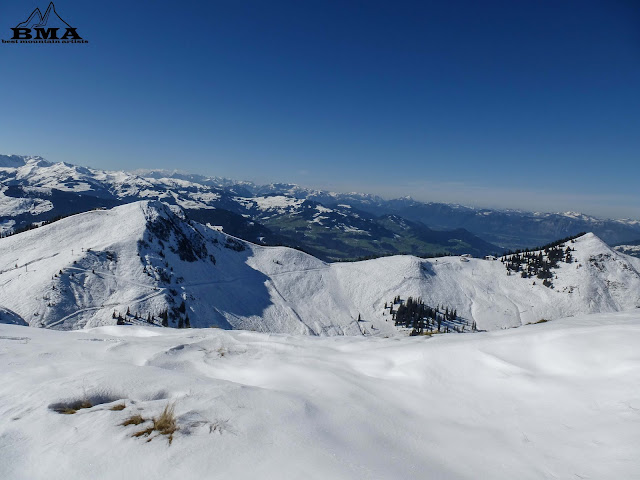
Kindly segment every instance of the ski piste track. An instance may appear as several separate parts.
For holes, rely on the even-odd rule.
[[[115,278],[117,282],[121,282],[153,290],[150,294],[139,298],[133,299],[136,302],[142,302],[166,293],[170,289],[167,287],[162,287],[135,282],[114,274],[92,269],[85,269],[77,267],[67,267],[67,270],[72,270],[100,276],[107,276]],[[89,307],[79,309],[54,322],[42,325],[51,328],[64,324],[68,320],[82,313],[114,307],[122,307],[121,303],[114,302],[112,303],[106,303],[99,306]],[[251,276],[247,276],[202,282],[184,283],[179,287],[204,287],[219,284],[230,284],[248,279]],[[273,289],[296,317],[308,330],[309,334],[314,335],[319,335],[314,329],[307,325],[294,308],[279,291],[274,283],[270,282]],[[330,265],[325,265],[327,266],[307,269],[293,270],[275,273],[271,276],[283,276],[310,271],[330,270]],[[16,268],[22,268],[26,265],[34,264],[46,258],[50,258],[59,254],[56,253],[48,257],[43,257],[29,262]],[[357,325],[357,321],[353,322]]]

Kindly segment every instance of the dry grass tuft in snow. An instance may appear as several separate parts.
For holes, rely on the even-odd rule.
[[[175,404],[166,405],[161,415],[157,419],[155,418],[153,419],[154,429],[163,435],[169,435],[169,443],[171,443],[174,432],[178,430],[175,414],[174,412],[175,408]]]
[[[135,414],[130,417],[121,424],[121,426],[135,425],[139,425],[145,422],[146,420],[139,414]]]
[[[175,403],[166,405],[162,413],[156,418],[152,418],[153,425],[143,430],[137,432],[132,435],[134,437],[150,436],[154,431],[161,435],[167,436],[169,444],[171,444],[173,439],[173,435],[178,429],[178,427],[175,415]],[[133,424],[137,425],[145,422],[146,420],[139,415],[134,415],[121,425],[128,425]],[[146,441],[151,441],[153,437],[151,437]]]
[[[145,429],[135,433],[131,436],[138,438],[137,437],[145,436],[149,436],[154,430],[154,427],[152,426]],[[148,441],[149,441],[152,439],[150,438]]]

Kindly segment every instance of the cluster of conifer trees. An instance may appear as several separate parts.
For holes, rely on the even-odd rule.
[[[172,323],[176,323],[177,318],[177,328],[191,328],[190,320],[187,312],[184,300],[181,304],[178,308],[172,308],[171,314],[168,309],[166,309],[160,312],[157,320],[155,315],[148,311],[146,318],[137,312],[132,314],[130,308],[127,308],[127,312],[124,316],[119,312],[113,311],[112,318],[117,320],[117,325],[124,325],[133,323],[132,319],[140,321],[145,321],[150,324],[155,325],[159,324],[164,327],[169,327],[169,319],[171,318]]]
[[[551,269],[558,268],[560,262],[572,263],[574,249],[569,245],[565,248],[564,244],[568,242],[574,243],[575,238],[584,234],[580,234],[575,236],[565,238],[534,250],[520,250],[506,254],[501,259],[507,270],[507,275],[520,273],[522,278],[527,278],[536,277],[543,280],[543,285],[553,288],[552,280],[554,276]]]
[[[428,331],[434,331],[447,333],[452,329],[458,332],[464,331],[466,323],[459,318],[457,314],[457,310],[446,306],[440,306],[432,307],[428,305],[419,297],[415,299],[411,296],[405,301],[400,298],[400,296],[396,296],[393,301],[385,304],[385,309],[388,308],[394,322],[396,326],[408,328],[412,329],[411,335],[418,335]]]

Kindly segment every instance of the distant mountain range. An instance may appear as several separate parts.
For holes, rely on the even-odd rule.
[[[163,170],[137,170],[138,175],[154,178],[174,178],[222,188],[232,188],[247,195],[260,196],[281,195],[299,199],[311,200],[332,208],[344,205],[378,216],[395,215],[411,221],[421,223],[435,230],[464,229],[503,249],[533,248],[561,238],[586,231],[593,232],[610,245],[637,240],[640,236],[640,219],[604,219],[575,212],[562,212],[552,213],[467,207],[462,205],[417,201],[409,197],[387,200],[375,195],[359,193],[338,193],[305,188],[294,184],[280,183],[257,185],[251,182],[239,182],[217,177],[208,177]]]
[[[498,252],[501,248],[483,240],[466,230],[436,231],[419,222],[410,221],[395,215],[369,213],[350,206],[337,204],[330,208],[315,200],[268,192],[270,187],[261,188],[252,184],[190,175],[162,175],[154,171],[148,174],[100,171],[63,163],[51,163],[39,157],[0,156],[0,228],[7,232],[59,216],[148,199],[158,200],[182,207],[189,217],[201,223],[218,227],[227,233],[262,245],[285,245],[304,250],[323,260],[343,260],[394,254],[412,254],[422,256],[449,253],[481,255]]]
[[[423,203],[408,198],[388,200],[372,195],[356,193],[343,194],[309,189],[291,184],[257,185],[253,183],[163,170],[139,170],[133,173],[104,171],[63,163],[52,163],[38,157],[0,155],[0,231],[5,233],[56,217],[148,199],[179,205],[192,220],[218,227],[227,233],[262,245],[286,245],[304,250],[323,260],[332,261],[397,254],[430,255],[467,253],[480,256],[505,250],[537,246],[584,231],[592,231],[611,245],[640,239],[640,220],[604,220],[576,213],[537,213],[483,209],[438,203]]]
[[[640,240],[624,242],[620,244],[615,246],[614,249],[619,252],[632,256],[640,258]]]

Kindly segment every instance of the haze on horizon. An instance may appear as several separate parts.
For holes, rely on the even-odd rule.
[[[640,218],[640,23],[639,11],[627,2],[588,1],[575,4],[546,1],[504,2],[299,2],[289,1],[205,2],[110,2],[109,7],[73,0],[56,3],[59,14],[91,42],[86,45],[0,45],[0,59],[6,71],[20,74],[0,76],[0,87],[5,93],[0,111],[0,152],[33,155],[107,170],[172,169],[263,183],[289,182],[318,189],[376,194],[389,198],[409,195],[417,200],[551,212],[572,210],[609,218]],[[2,37],[35,7],[21,2],[3,2],[0,11]]]
[[[330,182],[315,182],[303,171],[298,181],[290,181],[286,179],[267,176],[228,177],[212,171],[193,172],[182,169],[166,169],[169,173],[174,172],[182,174],[198,174],[206,176],[226,178],[235,181],[249,181],[259,185],[266,185],[272,183],[291,183],[307,188],[340,193],[356,193],[376,195],[388,200],[405,197],[410,197],[416,201],[456,204],[478,208],[499,209],[511,209],[534,212],[558,213],[565,212],[576,212],[602,218],[625,219],[640,219],[640,206],[633,206],[637,199],[632,195],[581,195],[558,192],[527,190],[509,190],[493,186],[465,185],[460,182],[408,181],[390,186],[369,184]],[[138,173],[135,169],[127,171]]]
[[[628,208],[624,206],[637,200],[631,195],[580,195],[529,190],[509,190],[496,187],[485,187],[478,185],[466,185],[459,182],[409,181],[391,186],[359,184],[355,182],[347,183],[317,182],[309,181],[307,172],[302,172],[300,181],[289,181],[285,179],[266,176],[229,177],[206,171],[197,172],[175,169],[166,169],[167,173],[194,174],[212,177],[220,177],[235,181],[249,181],[261,186],[273,183],[293,184],[306,188],[341,193],[355,193],[376,195],[388,200],[407,197],[423,202],[458,204],[477,208],[500,209],[511,209],[534,212],[556,213],[577,212],[602,218],[625,219],[640,219],[640,206]],[[145,169],[128,169],[132,173],[144,173]]]

